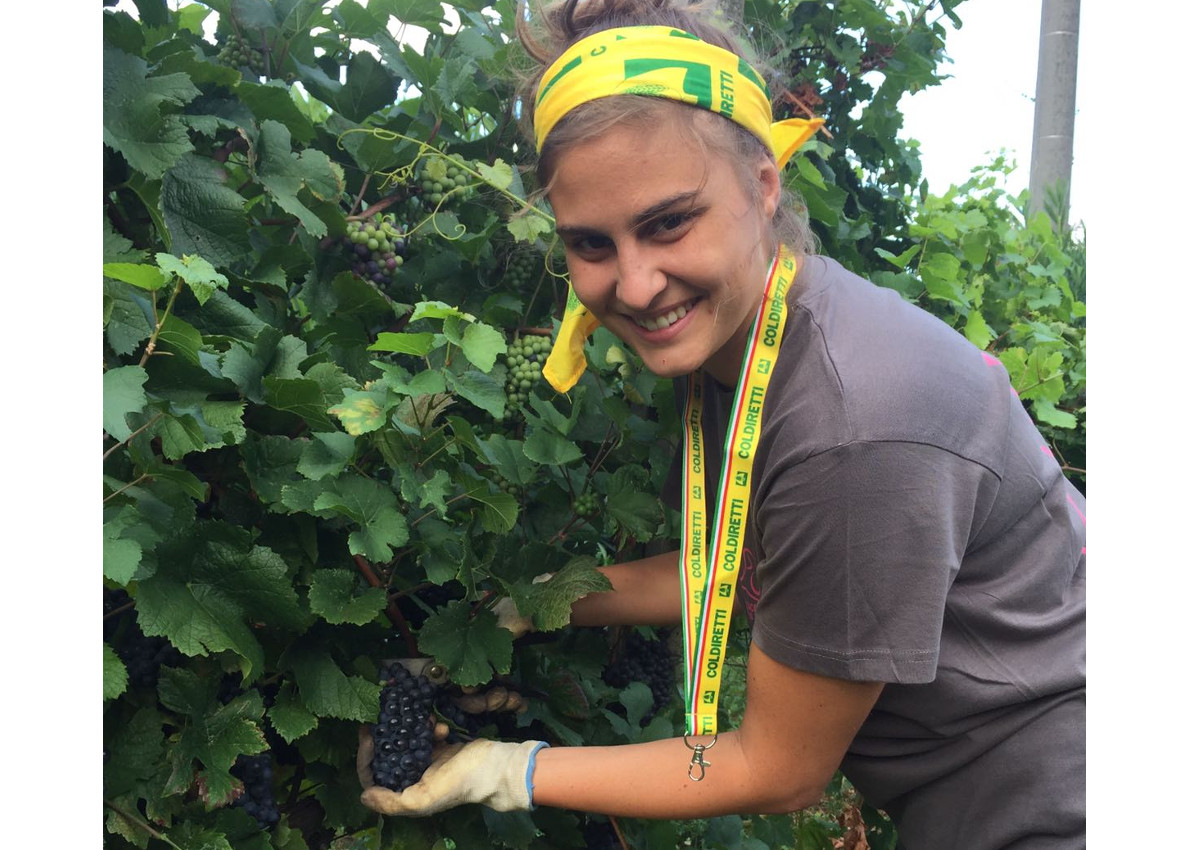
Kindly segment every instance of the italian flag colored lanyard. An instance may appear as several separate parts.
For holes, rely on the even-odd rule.
[[[683,503],[685,510],[681,525],[680,567],[682,596],[685,717],[685,743],[693,752],[688,776],[695,781],[704,779],[704,751],[715,745],[717,737],[716,715],[721,673],[744,541],[745,524],[750,497],[752,465],[760,434],[764,401],[787,317],[785,298],[796,271],[795,257],[782,245],[767,276],[762,303],[748,337],[726,437],[715,518],[706,547],[706,509],[703,438],[701,420],[703,405],[703,373],[698,370],[689,377],[688,398],[683,424],[686,460],[683,477]],[[712,742],[692,744],[689,737],[712,735]]]

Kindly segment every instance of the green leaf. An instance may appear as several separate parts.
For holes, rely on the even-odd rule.
[[[387,593],[381,588],[369,588],[356,593],[359,577],[346,570],[322,569],[313,573],[309,589],[310,609],[328,622],[335,624],[349,623],[360,626],[370,622],[382,612],[387,603]]]
[[[482,816],[490,838],[502,843],[502,846],[522,850],[527,850],[540,833],[528,811],[497,812],[485,806],[482,810]]]
[[[485,531],[501,534],[506,533],[514,527],[519,513],[519,506],[512,494],[491,492],[485,485],[467,491],[465,495],[482,505],[481,521]]]
[[[211,159],[188,154],[162,177],[161,205],[164,221],[170,233],[173,252],[180,255],[200,255],[219,268],[233,266],[250,254],[249,227],[242,196],[226,185],[229,175],[220,164]]]
[[[387,412],[381,401],[380,393],[372,391],[352,391],[346,393],[343,402],[329,408],[328,412],[338,417],[342,425],[349,434],[357,436],[377,430],[385,424]]]
[[[358,51],[352,55],[346,69],[346,81],[338,97],[336,105],[338,111],[351,121],[362,122],[375,112],[394,103],[397,95],[398,81],[376,58],[366,51]]]
[[[1045,398],[1035,398],[1032,404],[1034,414],[1039,421],[1049,426],[1072,430],[1076,428],[1078,423],[1076,417],[1071,414],[1056,408],[1052,402]]]
[[[260,123],[269,120],[276,121],[284,125],[293,138],[304,144],[310,143],[317,135],[312,120],[302,112],[293,99],[291,87],[278,80],[269,80],[264,84],[257,84],[243,79],[238,85],[237,90],[239,98],[253,113]]]
[[[145,264],[121,262],[103,264],[103,272],[104,276],[125,282],[149,291],[154,291],[165,285],[170,280],[157,267]]]
[[[503,334],[487,324],[472,323],[463,332],[461,347],[468,360],[483,373],[489,372],[495,364],[496,357],[506,351],[507,343]]]
[[[510,234],[519,242],[535,244],[539,236],[552,232],[553,228],[551,223],[539,215],[532,212],[526,214],[513,216],[507,223],[506,227]]]
[[[318,511],[331,511],[349,518],[359,525],[359,530],[349,535],[350,553],[362,555],[373,562],[388,562],[393,556],[392,548],[406,544],[409,536],[407,522],[398,509],[398,501],[392,491],[379,482],[362,478],[355,474],[339,478],[315,500],[313,508]]]
[[[162,453],[168,460],[177,460],[193,452],[201,452],[212,446],[206,441],[203,429],[198,421],[189,414],[178,415],[168,412],[161,417],[152,430],[162,441]]]
[[[453,602],[430,616],[422,627],[418,640],[418,646],[421,652],[431,656],[447,668],[453,682],[467,686],[487,683],[493,678],[493,671],[502,674],[509,672],[512,656],[512,633],[499,626],[495,615],[489,610],[482,610],[472,619],[470,603],[464,600]]]
[[[103,700],[114,699],[124,693],[128,685],[128,674],[124,664],[114,650],[105,642],[103,646]]]
[[[586,556],[577,556],[572,558],[547,581],[536,583],[520,583],[508,588],[515,604],[523,615],[532,617],[537,631],[553,631],[569,625],[572,604],[590,593],[611,591],[612,585],[608,578],[597,569],[593,558]]]
[[[427,318],[444,319],[451,317],[474,321],[475,317],[441,301],[422,301],[415,304],[409,321],[416,321]]]
[[[505,394],[503,385],[495,379],[480,372],[471,370],[459,375],[448,374],[447,379],[451,390],[455,393],[498,419],[503,416],[505,405]]]
[[[381,332],[375,342],[368,346],[367,350],[376,351],[383,351],[422,356],[427,355],[432,348],[435,335],[431,333],[407,333]]]
[[[583,457],[582,451],[572,442],[560,434],[544,428],[538,428],[528,436],[523,446],[523,450],[526,456],[535,462],[544,465],[550,465],[569,464]]]
[[[108,316],[104,324],[105,334],[109,344],[116,353],[123,355],[131,354],[139,344],[151,335],[153,328],[141,306],[142,296],[135,290],[124,284],[114,281],[104,281],[104,298],[108,305]]]
[[[102,390],[103,396],[103,430],[119,442],[126,440],[132,433],[126,421],[127,414],[140,412],[145,408],[147,401],[143,387],[149,376],[141,366],[123,366],[107,370],[103,376]]]
[[[977,310],[972,310],[968,315],[967,321],[963,329],[964,336],[977,347],[982,350],[987,348],[988,344],[995,338],[996,334],[984,319],[982,313]]]
[[[497,158],[491,166],[481,163],[478,169],[485,180],[494,187],[506,192],[512,184],[515,172],[511,165]]]
[[[122,527],[113,523],[105,523],[102,545],[103,570],[105,577],[123,586],[128,584],[133,578],[142,559],[142,547],[136,540],[121,537]]]
[[[106,45],[103,51],[103,142],[122,154],[132,167],[154,179],[159,178],[193,147],[182,121],[174,114],[162,114],[164,107],[181,108],[201,94],[185,73],[178,73],[155,77],[148,76],[149,66],[140,58]]]
[[[320,200],[336,200],[344,189],[344,178],[341,170],[322,152],[308,147],[298,155],[291,151],[291,135],[283,124],[270,120],[263,122],[259,145],[259,160],[257,175],[261,184],[282,209],[298,218],[302,227],[315,238],[324,237],[329,232],[326,223],[302,203],[297,194],[303,189],[307,189]]]
[[[266,404],[275,409],[290,412],[299,416],[315,431],[329,431],[334,427],[327,414],[327,400],[320,384],[315,381],[302,378],[285,379],[267,376],[263,380]]]
[[[486,459],[502,477],[511,482],[523,485],[534,483],[539,467],[524,454],[522,441],[505,438],[500,434],[493,433],[479,444]]]
[[[203,343],[202,337],[198,330],[174,314],[170,314],[163,319],[158,338],[159,344],[181,357],[193,365],[200,365],[200,350]]]
[[[341,473],[355,456],[356,440],[352,435],[340,432],[314,434],[312,440],[306,443],[295,470],[308,479],[317,480]]]
[[[224,275],[217,272],[209,262],[202,257],[191,255],[185,255],[181,258],[165,253],[157,253],[156,261],[164,273],[178,276],[188,285],[199,304],[204,305],[209,298],[219,288],[225,290],[228,286],[228,280]]]
[[[274,727],[285,741],[290,743],[314,730],[318,724],[318,720],[299,700],[291,687],[281,688],[272,705],[267,711],[267,715]]]
[[[303,706],[319,717],[330,717],[367,723],[378,720],[380,687],[358,676],[347,676],[336,664],[326,650],[318,646],[310,639],[301,639],[286,652],[280,662],[281,666],[294,672]]]

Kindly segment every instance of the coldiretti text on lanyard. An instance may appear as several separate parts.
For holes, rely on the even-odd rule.
[[[709,762],[703,760],[704,751],[715,745],[717,738],[716,712],[724,654],[744,542],[746,516],[750,500],[752,464],[759,440],[764,400],[777,358],[787,314],[785,298],[796,272],[795,256],[782,245],[767,276],[762,302],[748,337],[725,440],[720,480],[711,534],[706,547],[706,512],[704,447],[701,420],[703,405],[703,378],[701,370],[690,375],[684,420],[685,458],[680,557],[682,598],[685,717],[685,743],[694,752],[688,769],[690,779],[700,781]],[[710,742],[691,743],[691,737],[713,736]]]

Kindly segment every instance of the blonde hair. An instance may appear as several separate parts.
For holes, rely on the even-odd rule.
[[[731,35],[711,0],[566,0],[543,6],[527,16],[528,3],[522,0],[517,13],[516,35],[533,63],[519,85],[520,102],[526,107],[535,102],[538,85],[547,68],[573,43],[602,30],[627,26],[670,26],[730,51],[756,66],[755,57]],[[750,198],[757,199],[761,191],[756,170],[762,156],[775,160],[761,140],[735,122],[676,101],[633,95],[617,95],[584,103],[569,112],[547,136],[535,169],[540,185],[546,188],[552,181],[557,155],[579,143],[598,137],[616,125],[660,125],[664,119],[680,121],[704,152],[726,158]],[[772,238],[791,247],[798,254],[816,254],[817,244],[808,223],[807,210],[784,188],[771,224]],[[532,109],[525,108],[521,125],[532,139]]]

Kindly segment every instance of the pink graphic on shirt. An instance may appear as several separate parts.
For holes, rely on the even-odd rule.
[[[1067,494],[1067,499],[1069,503],[1074,510],[1080,518],[1082,523],[1086,526],[1086,517],[1071,497]]]
[[[1042,445],[1040,448],[1042,452],[1052,459],[1055,459],[1052,451],[1047,445]]]
[[[989,366],[995,366],[1000,365],[1001,361],[986,352],[981,352],[983,358],[985,363]]]
[[[743,552],[742,562],[738,578],[738,595],[746,612],[749,624],[753,626],[757,606],[761,596],[761,591],[758,585],[756,572],[757,562],[757,557],[749,547],[744,547]]]

